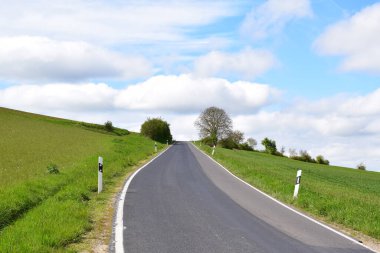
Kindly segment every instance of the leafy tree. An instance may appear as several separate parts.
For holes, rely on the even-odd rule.
[[[170,125],[165,121],[160,118],[148,118],[141,126],[141,134],[142,134],[152,139],[161,143],[165,143],[168,141],[170,144],[172,141],[172,137],[170,129]]]
[[[253,151],[257,145],[257,141],[253,138],[252,139],[251,137],[247,139],[247,142],[252,149]]]
[[[266,137],[266,138],[263,139],[261,143],[265,147],[265,151],[270,154],[274,154],[273,155],[277,154],[277,150],[276,143],[275,141],[270,139]]]
[[[203,111],[195,122],[194,125],[198,128],[200,137],[203,139],[207,137],[211,138],[214,145],[221,139],[227,138],[229,134],[232,130],[232,121],[227,113],[223,109],[215,107],[209,107]]]

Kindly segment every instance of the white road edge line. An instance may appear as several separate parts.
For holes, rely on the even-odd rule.
[[[169,146],[168,148],[163,151],[147,163],[134,172],[128,179],[124,186],[119,198],[118,203],[116,215],[115,228],[115,253],[124,253],[123,239],[124,229],[123,217],[124,211],[124,204],[127,191],[130,184],[133,179],[140,171],[151,163],[171,148],[173,146]]]
[[[205,155],[210,159],[217,164],[231,175],[246,185],[277,203],[282,206],[291,211],[309,220],[325,228],[326,229],[331,231],[351,241],[356,244],[360,245],[365,248],[376,253],[378,252],[375,250],[346,235],[312,218],[292,208],[260,190],[241,179],[235,175],[214,159],[202,150],[198,148],[195,144],[191,142],[191,144]]]

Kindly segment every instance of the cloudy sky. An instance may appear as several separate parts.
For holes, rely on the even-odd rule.
[[[145,118],[160,116],[169,122],[175,139],[180,140],[197,139],[197,133],[193,123],[203,108],[213,105],[224,108],[232,117],[235,128],[260,141],[266,136],[276,140],[278,147],[305,149],[315,156],[321,153],[335,165],[354,167],[363,161],[369,170],[380,170],[380,2],[365,0],[266,0],[251,0],[153,1],[89,0],[61,1],[39,0],[34,1],[14,0],[3,4],[0,10],[0,106],[101,124],[110,119],[116,126],[138,131]]]

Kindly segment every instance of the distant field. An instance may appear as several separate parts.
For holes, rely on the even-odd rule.
[[[314,164],[297,161],[291,159],[269,155],[264,153],[232,150],[217,148],[214,158],[226,167],[234,174],[267,193],[284,202],[289,203],[297,207],[331,222],[343,225],[354,230],[358,231],[380,240],[380,173],[363,171],[339,167]],[[296,174],[297,169],[302,169],[302,177],[299,195],[297,201],[292,199]],[[210,154],[212,149],[202,144],[202,149]]]
[[[113,185],[116,179],[126,175],[136,164],[152,155],[154,142],[142,136],[120,129],[110,132],[105,131],[102,126],[42,116],[0,108],[0,248],[0,252],[68,252],[67,246],[79,240],[84,233],[92,228],[92,211],[90,207],[96,205],[96,201],[102,201],[102,194],[98,196],[97,192],[97,156],[104,156],[104,189],[105,193]],[[47,174],[47,166],[52,163],[59,166],[60,174]],[[163,145],[158,145],[161,150]]]

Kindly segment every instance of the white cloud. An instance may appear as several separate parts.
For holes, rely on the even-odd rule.
[[[96,110],[115,109],[136,111],[182,113],[197,112],[208,106],[221,106],[231,113],[245,113],[252,112],[275,101],[279,96],[279,91],[267,85],[241,81],[232,83],[224,79],[216,78],[201,78],[190,75],[173,76],[154,76],[144,82],[128,86],[123,89],[115,89],[106,84],[59,84],[33,85],[23,85],[13,86],[0,90],[0,106],[23,109],[70,110]]]
[[[186,32],[197,26],[207,25],[216,21],[221,18],[235,15],[239,10],[238,4],[225,1],[190,1],[186,0],[178,1],[108,1],[104,0],[92,1],[81,0],[60,2],[56,1],[40,0],[32,1],[20,0],[6,3],[6,8],[0,8],[0,36],[17,36],[21,35],[46,36],[61,40],[76,40],[95,41],[102,44],[133,43],[151,43],[177,41],[186,41]]]
[[[217,106],[222,107],[232,113],[246,113],[255,111],[264,106],[273,102],[279,95],[279,91],[267,85],[253,83],[249,82],[239,81],[232,83],[224,79],[218,78],[202,78],[191,75],[185,75],[173,76],[155,76],[142,83],[129,86],[119,94],[115,101],[116,107],[135,110],[152,111],[191,112],[198,111],[210,106]]]
[[[34,37],[22,36],[20,37],[0,37],[0,79],[11,80],[45,81],[52,80],[79,80],[103,77],[128,79],[147,76],[152,72],[151,67],[148,61],[141,57],[127,57],[89,44],[84,42],[70,41],[57,41],[42,37]]]
[[[291,129],[305,133],[311,133],[320,136],[333,136],[342,137],[359,136],[375,134],[380,134],[380,127],[376,127],[380,116],[380,88],[368,94],[360,96],[350,96],[348,95],[332,97],[313,102],[309,101],[298,101],[292,106],[281,111],[271,111],[273,112],[261,111],[256,114],[246,116],[246,115],[239,116],[237,119],[244,128],[251,128],[250,132],[275,131],[283,131],[284,133]]]
[[[245,132],[247,137],[252,136],[260,140],[265,137],[269,137],[277,140],[278,146],[283,146],[307,150],[314,156],[320,154],[324,155],[334,164],[344,166],[355,167],[358,163],[363,162],[367,164],[369,169],[380,171],[380,125],[380,88],[368,94],[360,96],[351,96],[345,95],[328,98],[314,102],[307,101],[299,102],[295,105],[280,111],[261,111],[255,114],[249,115],[240,115],[233,118],[235,127]]]
[[[263,50],[254,50],[250,48],[248,48],[236,53],[225,53],[217,51],[213,51],[195,60],[194,65],[194,72],[202,76],[216,76],[214,75],[225,77],[234,76],[240,78],[251,79],[265,72],[274,66],[276,61],[274,56],[269,51]]]
[[[299,101],[299,106],[296,107],[298,111],[312,113],[316,115],[326,115],[334,113],[346,117],[363,117],[380,115],[380,88],[370,93],[363,95],[355,95],[355,96],[347,94],[343,95],[338,95],[333,97],[322,99],[318,101],[311,103],[307,101]],[[333,110],[330,108],[334,108]]]
[[[343,61],[341,65],[341,69],[347,71],[362,71],[376,73],[380,74],[380,3],[378,3],[365,8],[347,19],[343,20],[328,27],[319,37],[314,43],[314,47],[321,53],[327,55],[340,55],[344,57]]]
[[[312,11],[309,0],[269,0],[264,3],[258,6],[253,8],[246,16],[241,27],[241,32],[245,35],[255,40],[263,39],[279,31],[290,21],[294,19],[308,17],[312,16]]]
[[[72,85],[74,84],[62,84],[32,85],[25,85],[13,86],[0,90],[0,106],[29,111],[40,112],[73,111],[91,111],[113,109],[113,100],[117,91],[105,84],[90,84]]]

